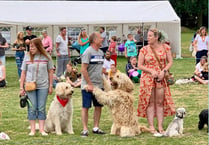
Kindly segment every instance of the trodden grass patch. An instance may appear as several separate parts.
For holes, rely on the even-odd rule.
[[[19,83],[17,75],[17,70],[14,58],[7,58],[7,63],[6,67],[7,71],[7,79],[8,85],[6,88],[0,89],[0,112],[2,113],[2,117],[0,120],[0,131],[8,134],[12,140],[8,141],[0,141],[0,144],[9,144],[13,145],[15,144],[28,145],[32,144],[37,145],[37,144],[52,145],[65,145],[70,144],[81,145],[88,145],[92,144],[95,145],[99,144],[104,145],[133,145],[137,144],[150,145],[191,145],[202,144],[206,145],[208,142],[208,136],[206,126],[203,130],[199,131],[197,127],[198,123],[198,118],[199,112],[203,109],[208,108],[208,87],[205,85],[201,85],[197,83],[182,85],[174,85],[170,86],[172,95],[176,108],[181,107],[185,107],[187,114],[184,120],[184,135],[180,137],[174,137],[170,138],[166,137],[158,138],[154,137],[149,133],[143,133],[135,137],[127,138],[122,138],[118,136],[109,135],[112,122],[108,107],[104,106],[100,122],[100,128],[104,130],[107,134],[105,135],[95,135],[91,133],[93,121],[93,109],[89,109],[89,120],[88,124],[90,133],[87,138],[80,137],[80,132],[82,131],[81,114],[81,92],[79,88],[74,88],[73,101],[74,110],[73,119],[73,126],[75,134],[73,135],[63,134],[61,137],[54,134],[49,134],[49,136],[43,137],[38,133],[33,137],[28,137],[29,130],[26,128],[30,125],[27,120],[27,108],[19,108]],[[186,47],[182,47],[184,54],[187,58],[174,60],[174,64],[171,70],[175,75],[175,79],[184,78],[188,78],[192,76],[194,69],[195,60],[191,56]],[[121,72],[125,72],[126,59],[123,57],[118,57],[118,68]],[[135,84],[135,89],[134,91],[135,101],[134,105],[137,110],[139,90],[139,84]],[[166,129],[168,125],[172,120],[174,116],[171,116],[164,119],[164,129]],[[54,91],[53,94],[48,96],[47,105],[47,112],[51,102],[54,97]],[[139,123],[143,125],[147,126],[147,120],[144,118],[139,118]],[[188,37],[194,35],[190,33],[185,35]],[[188,39],[183,42],[188,43]],[[183,33],[181,37],[185,37]]]

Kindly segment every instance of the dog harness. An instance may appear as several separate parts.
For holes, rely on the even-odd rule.
[[[57,99],[64,108],[67,103],[68,103],[69,99],[62,99],[58,96],[57,95]]]

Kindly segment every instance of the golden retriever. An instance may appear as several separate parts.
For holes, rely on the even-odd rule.
[[[48,132],[53,132],[55,131],[57,135],[62,135],[62,132],[66,132],[70,134],[74,134],[72,125],[72,121],[73,109],[72,99],[73,89],[69,83],[63,82],[61,82],[57,84],[55,91],[56,91],[56,95],[51,103],[48,113],[47,118],[45,124],[45,131]]]

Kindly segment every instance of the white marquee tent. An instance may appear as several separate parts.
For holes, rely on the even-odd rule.
[[[124,25],[121,29],[122,32],[118,34],[124,34],[126,30],[126,26],[130,24],[142,24],[151,23],[155,25],[153,26],[161,29],[167,33],[172,46],[172,50],[176,55],[177,57],[181,57],[180,36],[181,31],[180,26],[180,18],[176,14],[172,7],[168,1],[119,1],[77,1],[0,1],[0,11],[1,15],[0,20],[0,25],[7,25],[11,26],[16,27],[20,25],[24,26],[28,25],[53,26],[52,30],[53,29],[59,26],[72,25],[85,25],[89,28],[92,25],[108,25],[112,24],[117,25]],[[88,28],[90,34],[94,29]],[[56,33],[56,30],[51,31]],[[19,30],[13,30],[16,32]]]

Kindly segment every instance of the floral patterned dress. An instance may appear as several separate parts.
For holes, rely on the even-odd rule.
[[[156,83],[152,77],[150,73],[144,72],[143,71],[141,76],[140,83],[140,90],[138,106],[138,116],[141,117],[147,117],[146,111],[149,104],[149,102],[151,95],[152,89],[156,87],[164,87],[164,93],[165,95],[163,104],[164,110],[164,117],[173,115],[174,113],[175,115],[175,109],[173,101],[171,97],[171,94],[170,89],[165,80],[161,81],[160,83]],[[153,69],[160,73],[161,70],[153,52],[152,51],[149,45],[148,45],[144,47],[139,51],[144,55],[145,61],[144,59],[144,63],[145,67]],[[156,53],[160,61],[163,68],[167,67],[166,66],[166,54],[169,50],[170,52],[170,47],[167,45],[163,45],[163,47],[157,52]],[[156,118],[156,114],[155,112],[155,116]]]

